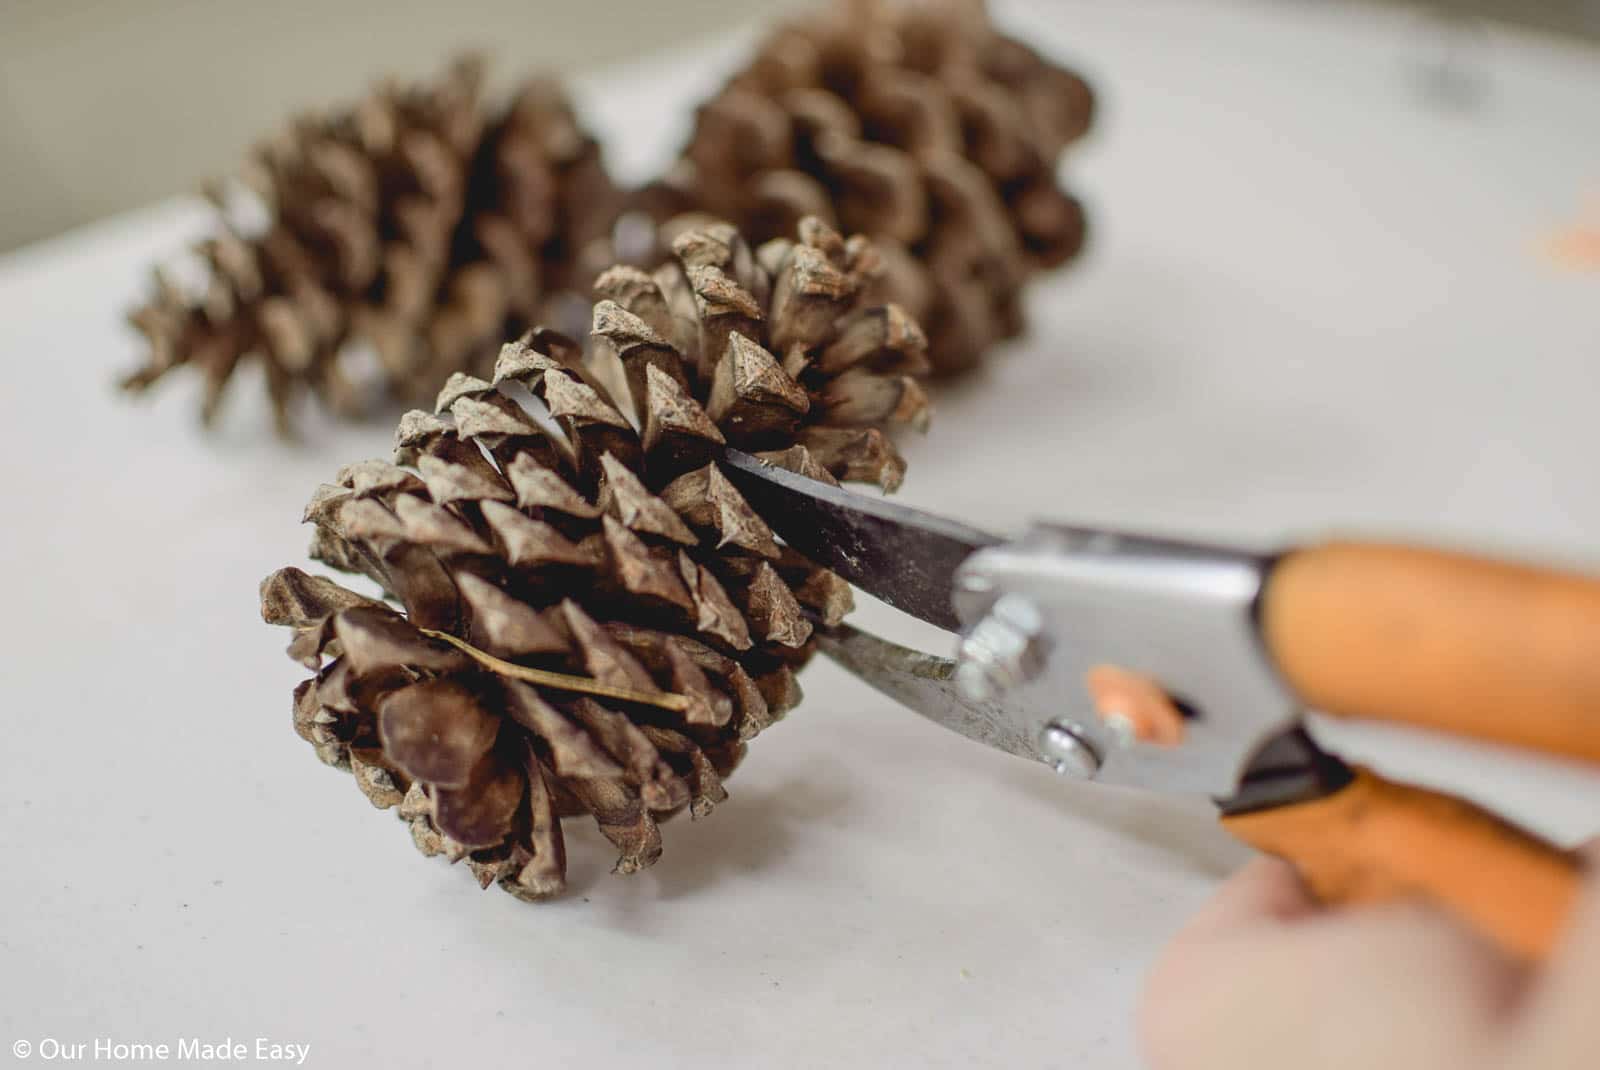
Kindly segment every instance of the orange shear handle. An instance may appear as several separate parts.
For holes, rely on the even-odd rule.
[[[1271,570],[1260,603],[1262,635],[1284,679],[1308,706],[1336,715],[1400,722],[1600,763],[1600,580],[1556,571],[1491,561],[1466,555],[1380,544],[1332,543],[1289,552]]]
[[[1439,904],[1515,957],[1542,960],[1557,942],[1584,878],[1581,859],[1465,800],[1441,793],[1389,781],[1358,767],[1354,780],[1335,792],[1310,801],[1225,816],[1221,823],[1235,837],[1294,864],[1311,891],[1326,904],[1349,904],[1420,898]]]

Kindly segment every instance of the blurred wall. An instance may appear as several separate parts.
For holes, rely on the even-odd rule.
[[[349,98],[380,73],[427,73],[458,47],[489,47],[499,80],[541,65],[568,72],[629,57],[807,4],[802,0],[358,0],[0,0],[0,250],[194,186],[198,179],[230,170],[248,144],[297,107]],[[1600,0],[1391,0],[1461,14],[1513,18],[1537,26],[1600,35]]]
[[[480,46],[491,52],[497,84],[537,66],[572,71],[693,39],[772,11],[798,7],[800,0],[434,0],[0,0],[0,250],[194,186],[199,178],[229,171],[249,144],[295,108],[350,97],[375,77],[388,73],[417,74],[435,70],[454,49]]]

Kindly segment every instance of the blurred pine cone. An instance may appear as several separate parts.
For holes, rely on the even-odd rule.
[[[798,240],[775,240],[754,251],[725,223],[682,232],[672,260],[652,274],[622,266],[600,276],[589,359],[571,339],[539,329],[502,348],[491,382],[456,374],[439,395],[436,415],[413,411],[400,423],[396,461],[353,464],[312,498],[306,518],[317,526],[311,555],[334,568],[373,578],[402,609],[289,568],[262,583],[262,616],[296,630],[289,652],[317,673],[295,691],[294,724],[327,763],[349,768],[374,805],[397,808],[422,852],[466,860],[483,886],[494,881],[519,898],[544,899],[565,887],[561,817],[589,813],[619,850],[618,873],[651,865],[662,849],[656,819],[685,808],[700,817],[726,796],[721,783],[742,757],[745,742],[793,706],[801,694],[792,671],[810,657],[813,620],[834,623],[851,607],[849,585],[783,547],[716,466],[725,443],[816,477],[898,484],[904,465],[883,426],[926,423],[927,406],[916,379],[926,368],[924,335],[898,308],[869,301],[880,265],[869,244],[805,219]],[[552,685],[529,668],[586,677],[609,695],[581,681]]]
[[[980,0],[842,0],[812,16],[781,27],[761,45],[754,60],[699,109],[692,135],[676,167],[641,195],[644,209],[659,218],[697,209],[733,219],[756,241],[787,231],[802,214],[871,235],[889,266],[885,291],[928,330],[934,373],[956,372],[974,365],[989,346],[1022,330],[1018,293],[1028,276],[1071,259],[1084,244],[1083,208],[1056,182],[1058,156],[1090,127],[1094,98],[1085,81],[993,27]]]
[[[455,371],[485,371],[500,341],[544,317],[554,297],[588,283],[571,272],[584,245],[608,235],[618,202],[595,142],[581,131],[560,88],[538,79],[524,85],[503,108],[485,103],[481,60],[460,59],[433,83],[379,86],[348,110],[300,117],[254,152],[243,177],[261,198],[266,223],[252,228],[239,221],[225,190],[208,190],[219,210],[219,232],[195,247],[205,278],[188,289],[158,270],[155,297],[128,317],[149,343],[145,364],[123,382],[128,389],[143,390],[176,367],[193,366],[206,380],[202,416],[209,423],[236,368],[253,358],[263,363],[280,431],[288,430],[290,402],[307,388],[341,415],[360,410],[367,394],[353,374],[349,351],[358,341],[374,348],[388,389],[406,399],[427,398]]]

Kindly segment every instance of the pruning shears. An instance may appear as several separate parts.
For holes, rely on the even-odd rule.
[[[1584,874],[1581,858],[1461,798],[1388,780],[1322,749],[1303,725],[1303,711],[1391,721],[1600,764],[1600,579],[1439,550],[1367,542],[1328,542],[1265,555],[1211,544],[1038,522],[1016,538],[1001,538],[960,522],[841,489],[729,450],[722,468],[750,503],[788,544],[889,605],[957,635],[950,659],[912,650],[843,624],[817,631],[820,648],[856,676],[924,717],[978,742],[1101,783],[1211,798],[1231,835],[1294,864],[1313,893],[1330,904],[1425,896],[1518,957],[1537,960],[1555,944]]]

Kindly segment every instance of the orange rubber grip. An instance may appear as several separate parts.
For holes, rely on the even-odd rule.
[[[1438,551],[1372,544],[1332,543],[1287,553],[1272,569],[1261,602],[1261,633],[1287,683],[1309,706],[1339,715],[1393,721],[1600,762],[1600,580]]]
[[[1235,837],[1294,864],[1313,893],[1327,904],[1358,904],[1420,897],[1442,906],[1512,954],[1525,960],[1542,960],[1558,940],[1583,878],[1580,858],[1468,802],[1446,794],[1391,782],[1359,767],[1351,783],[1329,795],[1307,802],[1225,816],[1221,823]]]

